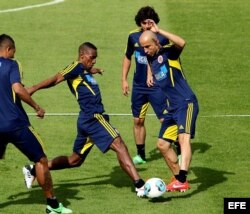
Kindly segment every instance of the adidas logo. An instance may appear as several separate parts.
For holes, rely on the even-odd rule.
[[[134,47],[139,47],[139,44],[137,43],[135,43]]]
[[[179,130],[183,130],[184,129],[183,125],[180,125],[179,128]]]
[[[163,112],[163,114],[167,114],[169,112],[165,109]]]

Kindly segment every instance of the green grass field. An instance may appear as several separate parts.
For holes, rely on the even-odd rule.
[[[146,214],[166,213],[173,214],[218,214],[223,213],[223,197],[250,197],[250,173],[249,169],[250,153],[249,145],[250,111],[249,87],[250,53],[250,21],[249,14],[250,6],[248,1],[218,0],[203,1],[199,0],[139,0],[115,1],[67,0],[59,4],[12,12],[3,12],[4,10],[51,2],[51,0],[0,0],[0,34],[7,33],[14,37],[17,48],[16,57],[22,64],[24,72],[24,83],[28,86],[52,75],[76,59],[78,45],[85,41],[92,41],[98,48],[98,57],[97,66],[105,69],[104,76],[96,76],[101,89],[106,112],[111,114],[130,113],[130,99],[123,96],[121,92],[121,74],[122,60],[129,31],[135,29],[134,16],[139,8],[146,5],[152,5],[159,14],[161,19],[159,26],[183,37],[188,42],[182,55],[182,62],[190,84],[198,96],[200,107],[196,136],[192,143],[193,158],[188,178],[192,188],[184,193],[166,193],[160,198],[152,200],[137,198],[134,192],[133,184],[120,168],[115,153],[110,151],[104,156],[96,147],[90,153],[84,165],[77,169],[52,171],[56,196],[77,214],[111,213]],[[14,213],[31,214],[44,212],[45,204],[42,191],[36,182],[33,189],[27,190],[23,183],[22,166],[30,161],[10,144],[7,150],[5,159],[0,161],[0,213],[9,214]],[[62,154],[71,155],[72,146],[76,133],[76,116],[48,116],[41,121],[30,115],[30,121],[43,138],[46,148],[46,152],[49,158]],[[155,116],[148,116],[146,124],[147,128],[147,149],[148,164],[136,167],[143,178],[160,177],[167,182],[171,176],[170,172],[155,147],[160,125]],[[34,97],[48,113],[75,113],[79,111],[77,103],[69,91],[65,83],[51,89],[38,92]],[[132,116],[111,116],[111,123],[118,128],[129,149],[131,155],[135,155],[135,147],[132,132]],[[27,112],[33,113],[32,109],[25,105]],[[132,80],[132,69],[129,78]],[[152,115],[152,109],[148,112]]]

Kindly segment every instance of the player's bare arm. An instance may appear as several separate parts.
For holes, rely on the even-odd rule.
[[[37,91],[41,89],[48,88],[52,87],[58,84],[63,81],[64,81],[64,76],[63,78],[62,74],[58,73],[56,75],[47,79],[42,81],[39,83],[28,88],[26,88],[26,89],[30,95],[31,95]]]
[[[151,69],[151,68],[148,64],[147,67],[147,83],[148,87],[152,87],[154,85],[153,76]]]
[[[104,71],[104,69],[98,68],[92,68],[88,71],[92,74],[98,74],[102,75]]]
[[[13,85],[12,83],[12,88],[19,98],[26,103],[32,107],[36,111],[37,117],[42,118],[44,117],[45,111],[45,110],[40,107],[31,97],[29,94],[22,85],[21,83],[14,83]]]
[[[177,48],[182,49],[184,48],[185,44],[186,43],[184,39],[179,36],[178,36],[174,34],[159,28],[156,23],[155,23],[153,19],[152,21],[150,18],[150,21],[152,25],[152,27],[150,29],[152,32],[161,34],[161,35],[165,37],[174,43]]]
[[[123,61],[122,72],[122,91],[123,95],[128,96],[130,90],[129,87],[128,81],[127,79],[131,64],[131,60],[130,60],[125,56]]]

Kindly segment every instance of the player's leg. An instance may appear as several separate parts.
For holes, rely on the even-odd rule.
[[[86,128],[86,132],[88,132],[89,136],[93,141],[98,148],[104,153],[108,151],[110,149],[116,152],[118,161],[121,167],[126,173],[133,181],[136,188],[137,195],[140,197],[144,195],[144,182],[140,177],[137,171],[129,153],[127,147],[121,138],[119,133],[117,129],[112,126],[108,121],[104,119],[103,115],[99,114],[95,114],[96,121],[90,124]]]
[[[185,105],[180,107],[176,112],[174,117],[177,118],[178,134],[178,139],[180,146],[182,157],[181,165],[180,167],[180,171],[176,181],[173,182],[167,186],[167,190],[173,191],[171,190],[185,191],[190,188],[187,180],[187,176],[192,157],[191,144],[191,138],[193,138],[195,133],[195,124],[199,109],[198,108],[198,103],[189,103]]]
[[[145,118],[147,110],[149,106],[149,103],[147,99],[147,95],[143,94],[144,93],[140,89],[133,87],[133,89],[131,99],[132,105],[131,105],[133,117],[134,117],[133,132],[136,146],[137,150],[137,154],[133,159],[134,164],[141,164],[146,163],[145,144],[146,137]]]
[[[14,133],[11,137],[11,142],[25,155],[29,158],[29,160],[35,163],[35,170],[37,174],[37,180],[43,191],[47,201],[46,213],[55,213],[55,212],[67,214],[73,212],[71,210],[66,208],[60,203],[58,201],[54,194],[52,178],[48,166],[48,161],[42,147],[42,141],[39,136],[32,127],[26,127]]]
[[[143,187],[145,182],[141,179],[133,163],[130,155],[128,151],[127,147],[121,138],[122,137],[118,137],[114,139],[115,140],[111,143],[110,147],[112,150],[116,152],[117,158],[120,165],[123,170],[131,179],[133,181],[136,188],[137,194],[140,197],[144,196],[144,189]]]
[[[145,146],[146,133],[145,122],[145,118],[134,118],[134,122],[133,131],[135,141],[137,150],[137,154],[133,159],[134,163],[137,164],[141,164],[146,163]]]
[[[63,169],[68,168],[80,167],[83,163],[94,145],[90,139],[82,136],[79,133],[74,144],[73,153],[69,156],[58,156],[48,161],[48,164],[49,170],[59,170]],[[28,188],[32,188],[32,184],[36,177],[37,177],[36,172],[34,165],[27,165],[23,167],[23,174],[25,175],[26,187]]]
[[[159,138],[157,143],[157,147],[163,156],[166,163],[175,177],[179,174],[179,170],[180,170],[176,153],[173,148],[171,144],[172,143],[176,141],[177,137],[177,127],[175,123],[171,118],[171,115],[167,116],[165,116],[164,120],[162,123],[161,128],[159,134]]]
[[[80,167],[84,162],[87,156],[91,150],[94,145],[90,139],[82,136],[78,133],[78,135],[76,139],[74,144],[73,153],[69,156],[58,156],[54,158],[48,162],[50,171],[51,170],[58,170],[68,168]]]
[[[180,173],[179,172],[180,168],[178,162],[177,156],[174,150],[171,145],[171,143],[167,141],[162,139],[158,139],[157,143],[157,147],[161,153],[164,158],[164,159],[166,163],[175,177],[176,176]]]
[[[157,117],[160,121],[161,122],[163,122],[164,118],[168,111],[167,112],[168,105],[167,98],[165,94],[161,89],[160,87],[154,87],[153,89],[148,96],[149,101]],[[177,154],[179,166],[181,162],[181,156],[180,147],[177,139],[172,145],[175,147],[175,150]]]

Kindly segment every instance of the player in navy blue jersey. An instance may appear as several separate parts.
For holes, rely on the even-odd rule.
[[[0,37],[0,159],[3,159],[6,148],[8,143],[11,143],[25,155],[28,159],[36,164],[34,168],[37,174],[37,179],[44,192],[47,202],[46,213],[63,213],[65,214],[73,212],[69,209],[65,208],[62,204],[57,201],[53,192],[52,180],[48,166],[48,161],[43,149],[42,141],[31,125],[24,109],[23,109],[21,101],[23,101],[33,108],[39,118],[43,118],[45,112],[30,96],[23,86],[21,79],[21,72],[18,63],[13,59],[16,50],[13,38],[3,33]],[[37,211],[31,210],[30,213],[36,213]]]
[[[123,60],[122,73],[122,90],[124,95],[128,97],[129,91],[129,86],[127,78],[131,65],[132,57],[134,54],[135,62],[135,69],[133,79],[133,83],[131,99],[131,104],[132,112],[134,119],[134,124],[133,129],[134,137],[137,149],[137,155],[133,159],[134,164],[141,164],[146,163],[145,146],[146,134],[145,121],[145,117],[150,103],[158,119],[162,120],[163,116],[163,112],[165,108],[166,102],[165,95],[157,84],[149,88],[147,85],[147,58],[145,53],[143,49],[139,44],[139,38],[145,30],[150,30],[152,26],[150,19],[154,20],[157,24],[160,20],[158,15],[152,7],[147,6],[139,9],[135,17],[135,22],[139,28],[133,31],[131,31],[128,37],[126,50],[125,55]],[[160,35],[157,35],[159,41],[162,46],[166,45],[170,42],[165,37]]]
[[[96,62],[97,54],[97,48],[92,43],[86,42],[80,45],[78,53],[79,55],[78,59],[54,76],[39,83],[27,89],[31,95],[38,90],[54,86],[66,80],[70,90],[76,98],[80,108],[77,124],[77,135],[73,147],[73,152],[71,156],[59,156],[49,161],[49,169],[52,170],[76,167],[79,167],[85,160],[92,147],[95,145],[104,153],[111,149],[116,152],[119,163],[121,167],[129,176],[133,180],[137,194],[140,197],[144,195],[144,182],[140,177],[133,163],[126,146],[117,129],[110,124],[104,113],[104,107],[102,103],[101,93],[98,85],[92,73],[100,73],[102,69],[92,68]],[[31,173],[34,177],[35,173],[32,169]]]
[[[199,110],[197,98],[188,84],[179,61],[180,55],[185,45],[185,41],[181,37],[158,28],[155,22],[151,20],[153,26],[150,31],[145,31],[140,38],[140,43],[148,57],[148,85],[151,86],[156,82],[166,94],[169,104],[167,108],[168,112],[164,117],[164,118],[159,135],[157,146],[163,155],[167,163],[175,176],[176,180],[167,185],[167,191],[176,191],[174,190],[184,191],[189,188],[189,183],[186,179],[192,156],[190,139],[194,137],[195,131],[195,124]],[[174,163],[176,156],[173,151],[169,150],[171,142],[178,137],[181,150],[182,160],[180,167]],[[173,43],[168,46],[162,47],[158,39],[157,34],[161,35]]]

